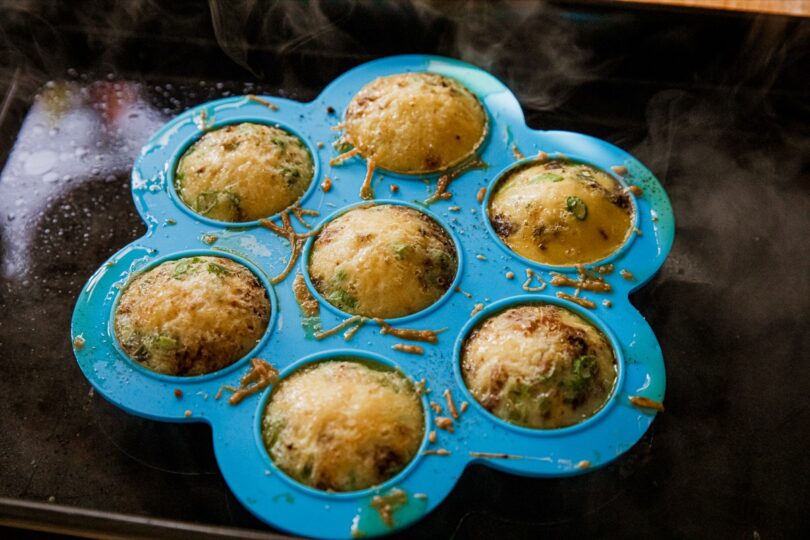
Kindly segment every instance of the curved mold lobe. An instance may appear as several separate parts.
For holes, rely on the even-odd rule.
[[[72,336],[75,354],[80,367],[91,384],[108,400],[131,413],[151,419],[177,422],[210,421],[208,416],[217,406],[217,394],[224,385],[238,384],[241,374],[250,363],[250,359],[261,355],[272,336],[279,314],[278,304],[274,290],[264,274],[249,260],[230,254],[205,250],[179,251],[164,256],[152,247],[128,246],[112,257],[90,279],[80,295],[75,307],[72,324]],[[149,370],[128,357],[117,342],[112,327],[113,314],[121,292],[133,275],[168,260],[195,255],[211,255],[230,258],[248,267],[259,279],[267,292],[271,308],[271,314],[266,331],[254,349],[231,365],[212,373],[189,377],[164,375]]]

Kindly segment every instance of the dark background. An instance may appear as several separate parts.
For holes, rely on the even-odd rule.
[[[107,257],[144,232],[129,196],[128,171],[138,146],[98,145],[81,158],[84,171],[52,184],[24,176],[8,157],[18,136],[36,138],[31,121],[22,126],[37,93],[50,96],[46,81],[66,81],[84,100],[70,106],[94,111],[103,119],[121,81],[136,93],[139,106],[157,122],[205,100],[232,94],[266,92],[308,101],[341,72],[376,57],[404,53],[432,53],[458,57],[491,71],[517,92],[532,128],[582,131],[609,140],[634,154],[658,176],[672,198],[677,224],[675,247],[660,274],[632,299],[658,334],[668,368],[667,408],[640,443],[612,465],[578,478],[554,480],[521,479],[478,466],[469,468],[441,507],[399,536],[413,538],[661,537],[666,538],[797,538],[810,536],[810,324],[810,123],[810,19],[608,5],[592,2],[411,2],[381,5],[374,2],[183,2],[0,2],[0,163],[7,164],[0,179],[0,357],[0,523],[71,523],[69,507],[268,531],[235,500],[217,472],[207,426],[159,424],[129,416],[93,394],[74,361],[68,335],[73,302],[85,280]],[[105,530],[138,531],[87,517],[78,522]],[[23,265],[9,263],[20,248],[31,254]],[[50,509],[19,510],[24,501],[46,503]],[[119,141],[101,121],[97,138]]]

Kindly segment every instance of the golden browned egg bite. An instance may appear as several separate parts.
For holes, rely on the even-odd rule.
[[[276,465],[294,479],[317,489],[333,491],[355,491],[383,483],[404,468],[418,452],[424,433],[424,415],[420,399],[412,383],[400,371],[378,364],[345,358],[326,361],[302,368],[283,380],[272,392],[262,420],[262,437],[269,454]]]
[[[560,428],[576,424],[590,417],[603,407],[611,394],[617,377],[616,359],[607,338],[595,327],[576,314],[564,308],[549,304],[530,304],[508,309],[487,319],[468,336],[462,348],[461,364],[464,381],[475,399],[486,409],[503,420],[526,427],[543,429]]]
[[[150,370],[169,375],[200,375],[224,368],[247,354],[258,342],[267,328],[271,309],[266,290],[257,277],[246,267],[230,259],[218,257],[200,256],[168,261],[133,277],[124,290],[114,313],[114,330],[118,342],[129,357]]]
[[[417,72],[381,77],[366,85],[354,97],[345,112],[343,142],[358,149],[361,155],[378,167],[391,171],[408,174],[430,173],[443,170],[458,164],[472,156],[483,141],[487,130],[487,116],[478,98],[456,80],[433,73]]]
[[[633,221],[633,209],[630,198],[619,183],[605,172],[590,166],[558,159],[542,162],[515,169],[497,184],[490,199],[488,211],[490,221],[497,235],[516,253],[534,261],[551,265],[568,265],[592,263],[605,258],[620,248],[629,236]]]
[[[184,153],[178,164],[175,175],[175,188],[181,200],[196,213],[214,219],[231,222],[243,222],[265,218],[284,210],[296,202],[305,192],[313,179],[314,169],[312,156],[303,141],[294,135],[280,128],[254,123],[241,123],[220,128],[206,133]]]
[[[371,317],[390,318],[405,316],[422,310],[435,302],[447,291],[455,276],[457,268],[457,255],[454,244],[445,230],[429,216],[413,208],[397,205],[382,204],[362,206],[352,209],[327,224],[315,239],[309,259],[309,269],[311,281],[320,294],[334,306],[350,313]]]

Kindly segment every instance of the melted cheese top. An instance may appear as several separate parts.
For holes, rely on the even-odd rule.
[[[116,309],[114,319],[115,334],[123,350],[134,360],[151,370],[170,375],[198,375],[222,369],[244,356],[256,345],[266,330],[270,315],[270,304],[265,289],[253,273],[241,264],[226,258],[202,256],[168,261],[133,277],[124,290]]]
[[[281,382],[273,391],[262,420],[262,434],[265,445],[275,464],[294,479],[318,489],[334,491],[354,491],[383,483],[404,468],[418,452],[424,433],[424,415],[421,403],[413,385],[399,371],[351,359],[326,361],[302,368]]]
[[[227,126],[207,133],[187,150],[179,162],[175,176],[175,186],[180,199],[194,211],[209,218],[232,222],[245,222],[268,217],[285,209],[297,201],[310,185],[314,172],[313,160],[307,148],[299,138],[279,128],[250,123]]]
[[[343,141],[358,148],[364,157],[374,161],[377,166],[390,171],[411,174],[435,172],[454,166],[472,155],[484,140],[487,129],[487,116],[479,100],[457,81],[437,74],[418,72],[381,77],[366,85],[354,97],[346,110]]]
[[[509,309],[488,319],[470,334],[463,347],[461,363],[464,380],[476,400],[498,417],[515,424],[544,429],[563,427],[579,423],[601,409],[612,392],[617,376],[616,361],[610,344],[598,329],[571,311],[554,305],[532,304]]]
[[[316,289],[333,305],[350,313],[373,317],[390,318],[403,316],[420,311],[438,300],[447,290],[454,279],[457,268],[457,256],[453,242],[443,228],[430,217],[412,208],[395,205],[368,205],[353,209],[330,222],[316,238],[309,261],[310,277]]]

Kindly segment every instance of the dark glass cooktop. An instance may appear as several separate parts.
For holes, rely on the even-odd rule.
[[[419,52],[456,56],[492,71],[518,93],[531,127],[580,131],[604,138],[634,153],[659,177],[671,196],[678,223],[674,250],[659,275],[633,298],[658,335],[668,368],[667,408],[640,443],[611,466],[574,479],[542,480],[514,477],[476,465],[467,470],[446,502],[400,537],[509,538],[566,537],[785,538],[810,534],[810,409],[808,405],[810,328],[810,20],[692,11],[612,7],[586,2],[464,4],[431,2],[380,5],[375,2],[184,2],[0,3],[0,394],[0,524],[89,533],[114,532],[154,537],[211,536],[264,536],[271,531],[238,504],[217,472],[207,426],[156,423],[128,415],[94,395],[74,361],[68,337],[73,301],[87,278],[109,255],[145,231],[129,197],[129,170],[142,142],[166,119],[204,100],[243,93],[269,93],[309,101],[342,71],[379,56]]]

